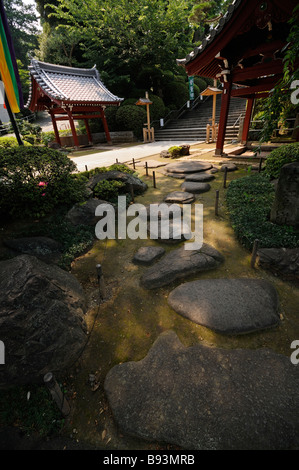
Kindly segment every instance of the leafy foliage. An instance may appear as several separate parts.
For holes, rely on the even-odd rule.
[[[122,193],[125,186],[125,184],[119,181],[114,181],[116,180],[110,181],[104,180],[102,181],[101,181],[95,186],[94,191],[94,195],[100,199],[107,201],[114,201],[117,197],[118,195]]]
[[[238,238],[247,249],[251,250],[255,239],[259,239],[261,247],[294,247],[299,246],[299,239],[293,232],[293,227],[276,225],[270,222],[269,217],[270,212],[274,199],[274,188],[267,176],[262,174],[248,176],[232,181],[228,188],[226,197],[229,213],[233,227]]]
[[[1,410],[1,423],[5,426],[18,426],[19,430],[27,435],[38,434],[42,437],[57,435],[63,426],[64,421],[58,408],[49,394],[47,388],[34,385],[29,386],[16,387],[0,392],[0,396],[2,405]],[[30,391],[30,396],[27,395]]]
[[[41,217],[51,212],[60,205],[68,205],[83,200],[85,193],[85,187],[82,182],[71,177],[71,173],[76,169],[76,165],[67,157],[60,152],[46,148],[40,147],[28,147],[22,146],[0,150],[0,211],[5,214],[24,217]]]
[[[279,178],[280,171],[283,165],[294,162],[299,162],[299,143],[297,142],[279,147],[272,151],[268,157],[266,161],[265,170],[266,174],[273,178]]]
[[[17,147],[19,146],[18,142],[16,138],[12,136],[8,136],[10,137],[0,137],[0,149],[6,149],[10,148]],[[30,143],[29,143],[25,141],[24,144],[26,146],[30,146]]]
[[[131,105],[124,106],[120,106],[116,114],[116,122],[118,126],[119,130],[124,130],[122,131],[128,130],[133,131],[135,136],[138,138],[142,138],[142,130],[145,122],[146,124],[147,116],[146,111],[141,106]]]

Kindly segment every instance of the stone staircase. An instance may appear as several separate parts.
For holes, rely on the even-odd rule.
[[[169,121],[166,126],[155,131],[155,141],[205,141],[206,137],[206,127],[208,123],[211,123],[213,97],[209,97],[202,102],[199,102],[196,108],[188,110],[179,118]],[[235,124],[241,114],[245,115],[246,101],[245,99],[237,98],[231,98],[229,113],[225,140],[228,141],[237,139],[239,130],[239,125],[240,119],[235,126]],[[221,95],[217,95],[216,108],[216,123],[219,123],[221,99]]]

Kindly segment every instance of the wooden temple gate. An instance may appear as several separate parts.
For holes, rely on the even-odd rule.
[[[27,106],[32,112],[37,111],[46,110],[50,114],[55,135],[56,143],[61,144],[57,123],[59,121],[69,121],[75,148],[79,148],[79,142],[74,121],[77,120],[84,120],[89,143],[92,144],[92,136],[89,125],[88,120],[98,118],[102,120],[105,133],[108,144],[112,144],[104,109],[107,106],[119,106],[123,99],[112,94],[104,85],[101,81],[97,68],[87,69],[74,68],[45,63],[31,58],[31,62],[29,69],[31,76],[31,88]]]
[[[195,48],[185,59],[176,60],[178,64],[184,66],[189,76],[196,75],[217,79],[222,83],[222,91],[221,108],[215,154],[219,155],[223,154],[223,150],[230,102],[231,98],[241,97],[247,100],[247,104],[242,133],[242,142],[247,143],[249,129],[253,107],[256,99],[267,97],[278,81],[282,78],[284,50],[288,44],[287,40],[290,29],[289,20],[297,4],[297,0],[235,0],[229,7],[227,12],[221,19],[219,23],[202,42],[200,46]]]

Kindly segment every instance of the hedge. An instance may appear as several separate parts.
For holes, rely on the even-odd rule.
[[[255,239],[260,240],[260,247],[288,247],[290,248],[299,246],[299,238],[294,232],[292,227],[276,225],[269,221],[269,215],[274,199],[275,192],[274,187],[267,175],[261,174],[257,174],[234,180],[229,185],[227,190],[226,199],[229,213],[233,228],[239,240],[247,249],[251,250]]]
[[[281,168],[286,164],[294,162],[299,162],[299,142],[290,144],[284,145],[273,150],[267,158],[265,168],[265,173],[272,178],[278,178],[280,173]]]

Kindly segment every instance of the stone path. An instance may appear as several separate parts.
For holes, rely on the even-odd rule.
[[[219,333],[233,335],[248,333],[262,329],[272,327],[277,325],[280,319],[278,309],[278,294],[272,284],[264,280],[250,279],[205,279],[182,284],[171,292],[168,298],[169,305],[178,313],[192,321]]]
[[[191,181],[187,181],[189,182],[185,182],[181,185],[181,189],[184,191],[197,194],[202,193],[209,191],[211,187],[209,183],[197,182]]]
[[[288,358],[266,349],[251,350],[243,349],[234,350],[208,347],[198,344],[188,348],[184,347],[174,332],[168,331],[160,335],[144,359],[138,362],[128,362],[113,367],[106,376],[104,386],[114,418],[121,432],[133,436],[148,440],[174,444],[190,450],[275,450],[295,448],[299,445],[299,375],[297,369]]]
[[[165,254],[165,250],[161,247],[155,247],[152,246],[148,247],[141,247],[135,254],[133,258],[133,262],[136,264],[147,265],[153,264],[152,263],[160,258]]]
[[[186,191],[175,191],[171,193],[170,193],[164,198],[164,202],[171,203],[180,203],[184,204],[191,203],[195,201],[195,196],[192,194]]]

